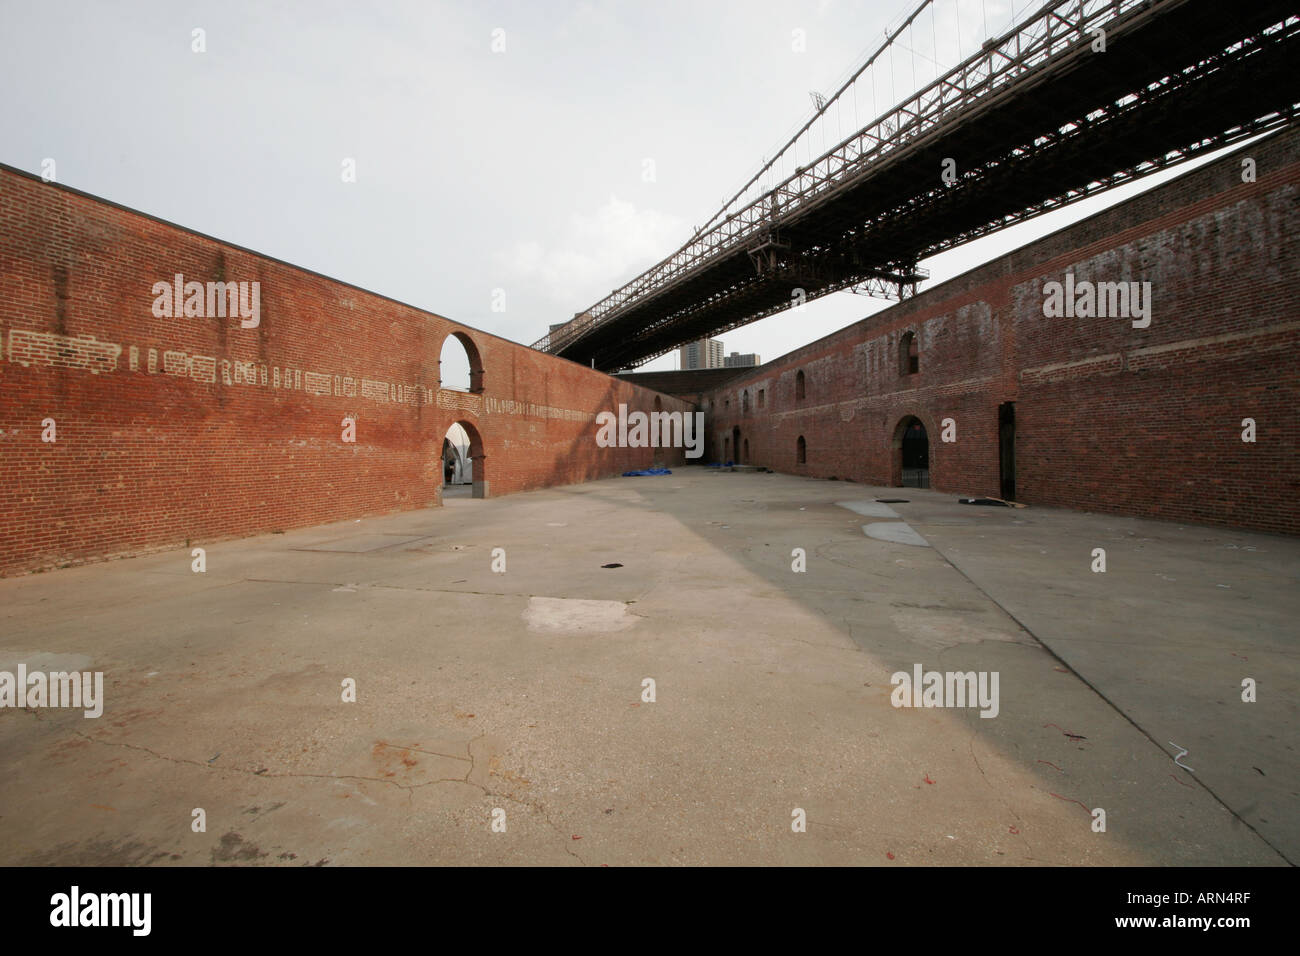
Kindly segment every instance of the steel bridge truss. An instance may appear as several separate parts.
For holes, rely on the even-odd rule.
[[[1047,3],[1012,29],[767,192],[701,231],[677,251],[533,346],[611,371],[656,356],[703,335],[714,335],[842,289],[897,299],[913,295],[926,274],[916,266],[920,259],[1290,121],[1300,104],[1294,81],[1282,80],[1300,35],[1300,18],[1284,4],[1259,0],[1255,18],[1232,31],[1207,0],[1059,0]],[[1101,37],[1109,49],[1121,49],[1130,36],[1142,55],[1115,81],[1094,66]],[[1162,130],[1149,117],[1199,108],[1215,121]],[[1244,69],[1259,77],[1258,102],[1240,103]],[[952,155],[964,166],[953,182],[939,177],[939,158]],[[1169,42],[1150,42],[1156,20]],[[892,34],[889,43],[925,8],[925,3]],[[1246,14],[1232,9],[1225,16],[1240,22]],[[1208,23],[1221,27],[1202,42]],[[1129,78],[1137,85],[1102,87]],[[1072,79],[1097,90],[1074,89]]]

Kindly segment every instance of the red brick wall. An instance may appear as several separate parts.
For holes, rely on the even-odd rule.
[[[729,382],[708,396],[710,457],[718,460],[735,425],[750,442],[749,462],[780,471],[887,485],[899,483],[895,429],[908,414],[921,418],[929,434],[931,487],[947,492],[998,496],[998,404],[1016,402],[1016,498],[1028,503],[1300,533],[1300,235],[1300,131],[1285,130],[1114,208],[1102,212]],[[1045,318],[1043,286],[1070,271],[1081,281],[1150,281],[1153,303],[1150,328],[1137,329],[1125,318]],[[899,375],[899,339],[909,329],[920,337],[919,373]],[[1257,182],[1242,183],[1242,158],[1256,160]],[[1241,441],[1243,418],[1257,421],[1257,443]],[[957,442],[940,442],[941,422],[955,421]],[[797,371],[806,375],[805,400],[793,397]],[[796,464],[798,436],[807,439],[807,464]],[[766,409],[756,408],[757,389],[766,389]],[[742,391],[751,392],[749,414],[742,412]]]
[[[0,574],[439,504],[441,443],[450,424],[461,419],[482,434],[484,458],[473,463],[490,496],[612,475],[655,462],[682,463],[681,450],[598,448],[593,414],[626,403],[631,409],[653,410],[656,393],[379,296],[2,167],[0,172]],[[262,314],[257,328],[242,328],[239,318],[155,318],[153,284],[179,273],[188,281],[260,281]],[[466,333],[481,357],[483,392],[472,394],[438,389],[442,343],[454,329]],[[356,442],[342,442],[342,419],[356,417]],[[659,395],[664,411],[687,411],[689,404]],[[56,442],[42,442],[42,420],[55,420]]]

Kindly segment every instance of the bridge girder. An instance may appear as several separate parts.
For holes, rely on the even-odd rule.
[[[1077,38],[1047,60],[926,124],[923,90],[914,109],[899,108],[893,140],[855,158],[844,144],[757,203],[723,221],[699,250],[689,244],[538,346],[608,371],[624,368],[706,335],[715,335],[841,289],[905,296],[924,278],[915,265],[923,258],[1158,169],[1293,120],[1300,100],[1300,72],[1293,68],[1300,50],[1300,17],[1292,12],[1293,3],[1265,0],[1225,18],[1218,0],[1153,0],[1108,21],[1107,52],[1093,53],[1085,21],[1071,24]],[[948,183],[938,175],[944,158],[956,158],[961,174]],[[1010,43],[1006,40],[983,53],[991,61]],[[842,161],[837,174],[827,159],[838,152]],[[997,72],[990,66],[982,82],[992,84]],[[1001,52],[1012,70],[1018,60]]]

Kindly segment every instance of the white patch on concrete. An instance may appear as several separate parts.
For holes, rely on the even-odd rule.
[[[845,508],[865,517],[896,518],[900,515],[886,504],[872,501],[843,501],[835,503],[840,507]]]
[[[906,523],[907,522],[878,522],[861,526],[866,535],[875,539],[894,543],[925,547],[929,547],[929,543]]]
[[[325,822],[325,828],[331,830],[352,830],[364,828],[372,826],[372,822],[366,818],[360,817],[339,817]]]
[[[10,648],[0,648],[0,670],[15,672],[19,663],[25,664],[28,672],[40,671],[47,673],[54,671],[90,671],[93,658],[78,654],[60,654],[36,651],[26,651]]]
[[[1024,643],[1016,633],[994,630],[973,622],[971,612],[956,610],[948,612],[919,608],[915,609],[905,608],[891,614],[891,622],[898,631],[919,645],[936,651],[954,646],[989,641],[1011,643]]]
[[[534,596],[530,598],[529,603],[522,616],[531,631],[581,633],[621,631],[636,623],[637,618],[629,614],[627,604],[616,601],[556,598]]]

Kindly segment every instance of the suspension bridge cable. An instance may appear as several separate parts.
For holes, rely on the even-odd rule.
[[[806,122],[780,150],[774,158],[767,163],[698,230],[692,238],[698,237],[723,215],[733,202],[745,194],[754,183],[784,155],[813,124],[829,104],[836,101],[839,97],[867,68],[871,66],[902,32],[933,0],[923,0],[904,21],[901,26],[888,35],[885,41],[836,91],[816,114]]]

